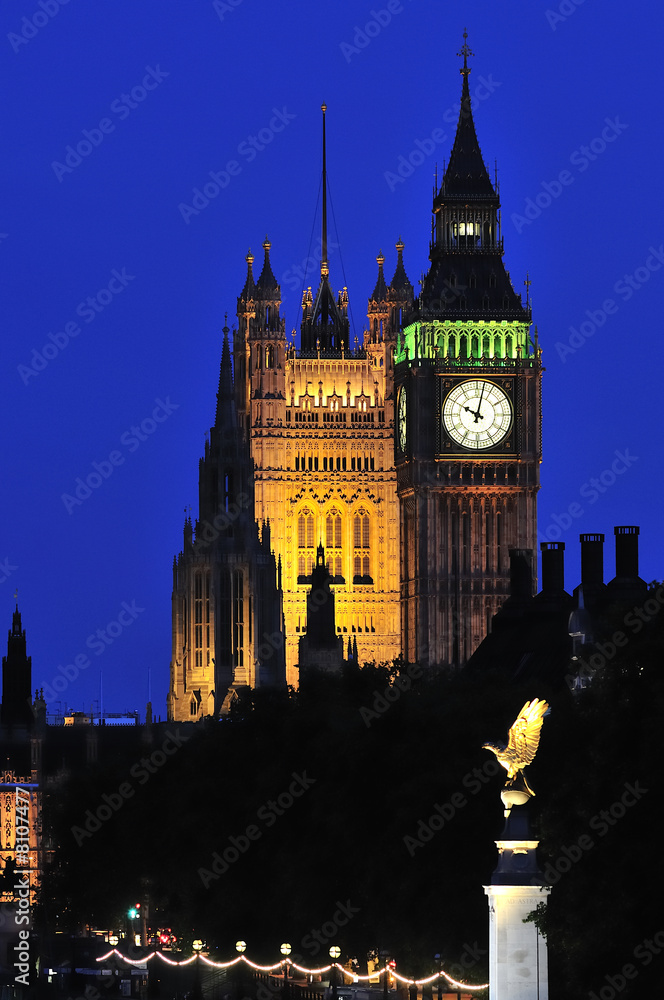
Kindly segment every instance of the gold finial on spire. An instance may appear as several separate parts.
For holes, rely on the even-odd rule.
[[[467,60],[468,56],[474,56],[474,53],[470,49],[467,43],[468,34],[467,29],[464,28],[463,39],[464,37],[464,43],[461,49],[457,54],[459,57],[463,56],[464,62],[463,66],[460,70],[461,74],[467,76],[471,71],[467,64]]]

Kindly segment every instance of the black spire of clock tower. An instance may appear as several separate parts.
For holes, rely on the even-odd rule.
[[[463,56],[461,105],[453,148],[442,182],[433,202],[434,225],[430,253],[431,266],[422,283],[422,290],[416,305],[417,313],[421,318],[437,316],[453,319],[478,319],[487,318],[528,321],[528,311],[512,287],[502,261],[503,245],[500,229],[499,197],[485,165],[475,130],[469,84],[468,56],[473,55],[467,43],[467,32],[464,32],[464,44],[458,55]]]
[[[492,184],[483,160],[476,133],[472,112],[472,105],[469,88],[469,77],[471,70],[467,63],[468,56],[474,55],[467,44],[467,32],[464,30],[464,44],[458,54],[463,56],[464,62],[460,72],[463,78],[461,104],[456,136],[441,188],[449,197],[470,195],[497,200],[496,192]]]

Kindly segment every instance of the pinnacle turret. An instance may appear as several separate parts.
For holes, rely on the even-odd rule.
[[[215,426],[222,426],[231,432],[236,425],[236,413],[234,396],[233,377],[230,350],[228,337],[229,329],[226,322],[223,331],[223,340],[215,421]]]
[[[413,287],[406,273],[403,261],[403,256],[404,244],[400,236],[396,244],[398,257],[397,264],[390,286],[390,290],[396,292],[409,294],[412,299]]]
[[[25,637],[25,633],[22,631],[21,614],[18,608],[18,604],[16,604],[12,620],[12,628],[9,637],[21,636]]]
[[[392,281],[388,286],[385,281],[384,268],[385,258],[381,250],[377,256],[378,278],[368,303],[369,337],[371,343],[378,343],[384,339],[395,343],[397,333],[405,318],[411,312],[413,301],[413,287],[406,274],[403,262],[403,243],[400,237],[396,245],[397,253],[397,264]]]
[[[247,265],[247,276],[240,297],[240,301],[246,301],[255,298],[256,286],[253,274],[253,267],[254,257],[250,248],[245,258]]]
[[[279,285],[271,267],[270,258],[270,252],[271,244],[267,236],[263,242],[264,256],[264,261],[261,273],[256,284],[256,288],[262,298],[273,298],[275,292],[279,293]]]
[[[377,257],[378,269],[378,275],[377,282],[371,297],[376,301],[382,301],[386,299],[387,295],[387,286],[385,281],[383,269],[385,259],[381,249]]]

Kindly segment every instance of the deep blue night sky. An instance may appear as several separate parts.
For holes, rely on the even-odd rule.
[[[658,354],[664,286],[661,81],[658,73],[664,14],[650,2],[514,0],[510,3],[415,0],[268,3],[264,0],[116,0],[109,4],[51,0],[16,0],[2,9],[2,211],[0,217],[3,331],[2,400],[4,427],[0,561],[0,626],[10,627],[16,587],[33,661],[33,685],[50,685],[68,664],[88,662],[62,693],[62,704],[81,711],[97,699],[102,669],[105,711],[145,708],[150,670],[154,710],[164,718],[170,654],[171,567],[188,504],[196,515],[198,462],[213,415],[225,311],[233,318],[249,246],[260,261],[265,233],[271,238],[273,270],[281,282],[287,330],[297,325],[299,299],[309,255],[317,256],[321,102],[327,102],[328,167],[334,217],[330,261],[333,287],[348,285],[355,333],[360,337],[381,247],[390,279],[401,234],[409,276],[415,285],[427,263],[432,183],[452,145],[461,85],[458,53],[468,27],[477,133],[488,167],[499,164],[506,266],[519,293],[529,272],[533,310],[544,352],[544,455],[539,510],[541,539],[566,541],[566,589],[579,582],[578,533],[605,532],[605,578],[614,576],[613,525],[640,524],[642,578],[664,577],[661,516],[662,400]],[[194,189],[211,183],[210,171],[226,186],[193,214]],[[96,469],[101,481],[80,504],[62,500]],[[117,621],[109,644],[94,635]]]

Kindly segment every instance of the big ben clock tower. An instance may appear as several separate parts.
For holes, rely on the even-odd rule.
[[[461,109],[453,148],[441,185],[434,198],[430,265],[410,316],[406,316],[395,354],[395,449],[401,532],[401,616],[403,655],[407,662],[463,664],[486,634],[492,617],[509,593],[509,548],[535,550],[541,445],[541,360],[537,339],[530,339],[531,312],[514,290],[504,266],[498,194],[483,161],[474,126],[470,98],[467,36],[464,32]]]

